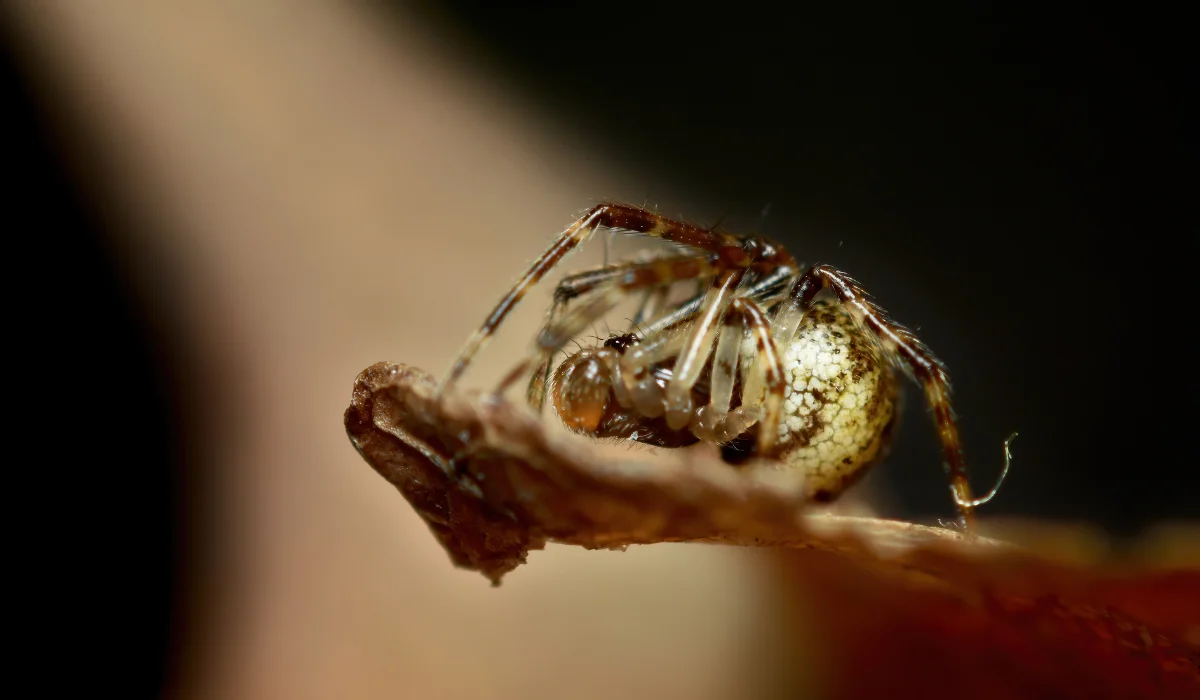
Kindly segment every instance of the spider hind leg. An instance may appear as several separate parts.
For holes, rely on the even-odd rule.
[[[810,268],[798,278],[788,298],[780,307],[777,318],[786,319],[781,325],[796,323],[810,310],[819,292],[826,289],[832,291],[842,306],[860,326],[875,338],[888,358],[921,386],[934,418],[950,483],[951,494],[964,525],[970,530],[974,528],[974,509],[992,497],[1007,474],[1010,459],[1009,444],[1011,437],[1005,443],[1005,466],[999,480],[986,497],[977,499],[972,496],[956,418],[950,399],[950,381],[944,365],[924,343],[920,341],[910,329],[891,319],[885,311],[871,299],[859,283],[845,273],[829,265],[819,264]]]

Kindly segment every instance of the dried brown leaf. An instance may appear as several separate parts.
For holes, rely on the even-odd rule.
[[[802,477],[764,466],[735,470],[714,457],[694,452],[675,460],[618,459],[591,449],[577,436],[551,434],[527,408],[480,394],[450,394],[437,401],[433,377],[416,368],[380,362],[364,371],[356,380],[352,403],[345,416],[348,434],[366,461],[399,490],[430,526],[457,565],[479,571],[495,582],[524,561],[527,553],[551,540],[596,549],[660,542],[700,541],[742,545],[804,547],[895,558],[922,547],[962,546],[965,538],[955,531],[891,521],[806,514]],[[981,538],[970,541],[971,550],[990,550],[1004,545]]]
[[[552,433],[528,408],[478,393],[450,394],[438,401],[433,378],[417,368],[379,362],[358,376],[344,422],[351,440],[367,462],[398,489],[428,524],[456,565],[481,572],[495,584],[548,541],[598,548],[685,541],[780,547],[789,588],[809,600],[796,624],[815,625],[826,645],[822,687],[828,697],[877,697],[897,688],[936,690],[933,695],[951,697],[1200,697],[1200,571],[1183,567],[1158,569],[1099,562],[1080,564],[995,540],[903,522],[806,512],[802,478],[763,466],[737,470],[706,453],[678,451],[675,459],[649,460],[630,454],[603,453],[576,436]],[[873,672],[862,672],[868,657]]]

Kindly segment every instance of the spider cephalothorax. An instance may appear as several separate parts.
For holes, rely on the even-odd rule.
[[[896,367],[921,384],[937,425],[954,501],[967,525],[972,523],[974,508],[990,499],[997,489],[978,499],[971,494],[944,366],[910,330],[893,320],[846,274],[824,263],[803,269],[781,245],[762,236],[735,236],[672,220],[640,207],[611,203],[595,206],[564,231],[500,302],[467,344],[441,386],[453,385],[485,342],[527,291],[568,253],[602,227],[664,239],[682,247],[671,254],[611,264],[566,277],[555,290],[553,305],[530,354],[503,379],[499,392],[527,376],[529,404],[541,409],[548,391],[557,414],[570,430],[595,437],[629,439],[664,447],[679,447],[701,441],[719,444],[730,463],[761,457],[804,472],[810,498],[830,501],[886,454],[898,411]],[[566,344],[632,294],[643,297],[631,332],[613,335],[596,346],[583,347],[553,369],[552,359]],[[689,300],[668,304],[670,289],[679,282],[699,283],[703,291]],[[1003,474],[1008,468],[1008,440]]]

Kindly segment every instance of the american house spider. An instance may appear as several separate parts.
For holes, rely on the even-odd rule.
[[[610,264],[569,276],[558,285],[551,308],[532,350],[499,384],[497,395],[528,376],[527,401],[540,411],[548,392],[559,416],[570,430],[599,438],[625,438],[663,447],[677,447],[701,441],[720,444],[726,462],[765,458],[804,472],[810,498],[829,502],[886,455],[898,412],[896,366],[921,385],[935,420],[953,499],[965,527],[974,527],[974,509],[992,499],[1008,472],[1012,435],[1004,442],[1004,469],[992,490],[980,499],[972,496],[944,364],[908,328],[893,320],[845,273],[825,263],[804,268],[780,245],[760,235],[737,236],[676,221],[637,206],[605,202],[593,207],[567,228],[500,301],[465,346],[439,388],[439,393],[456,384],[474,357],[523,296],[571,251],[601,227],[663,239],[678,245],[673,253]],[[553,358],[565,345],[631,295],[643,295],[632,329],[568,356],[552,374]],[[670,288],[686,280],[700,285],[700,293],[683,303],[667,304]]]

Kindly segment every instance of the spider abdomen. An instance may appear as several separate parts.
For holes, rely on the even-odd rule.
[[[852,317],[836,305],[816,301],[790,342],[780,350],[787,386],[779,428],[776,456],[787,468],[800,470],[807,476],[807,491],[814,500],[830,501],[886,456],[898,413],[897,384],[893,370],[878,345],[861,331]],[[748,341],[743,347],[743,357],[752,357],[752,346]]]

